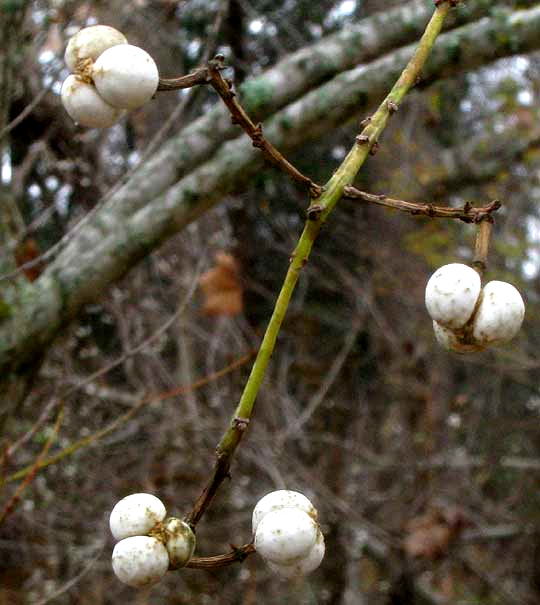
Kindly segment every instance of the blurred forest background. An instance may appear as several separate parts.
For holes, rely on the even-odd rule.
[[[436,344],[423,301],[425,283],[433,269],[448,262],[471,262],[475,230],[464,223],[416,218],[342,199],[321,235],[294,295],[250,428],[233,463],[232,474],[198,528],[198,556],[219,554],[250,540],[252,506],[268,491],[285,487],[305,492],[319,509],[328,555],[314,575],[293,584],[274,578],[257,555],[222,570],[173,572],[150,591],[137,592],[119,583],[111,572],[108,516],[117,499],[136,491],[154,492],[177,517],[190,510],[213,466],[215,447],[237,403],[304,220],[307,192],[264,161],[208,88],[157,94],[155,100],[106,131],[80,129],[68,118],[59,101],[65,43],[80,28],[97,22],[114,26],[153,55],[164,78],[184,74],[222,51],[244,106],[267,126],[267,136],[319,184],[327,181],[353,143],[360,123],[388,92],[433,11],[432,1],[319,0],[165,0],[161,1],[1,0],[0,151],[0,266],[4,274],[50,250],[49,256],[0,283],[1,445],[0,604],[167,604],[497,605],[533,605],[540,602],[540,51],[540,10],[537,2],[470,0],[454,10],[418,87],[406,98],[358,179],[358,188],[395,197],[457,206],[500,199],[487,278],[507,280],[520,289],[528,306],[523,330],[510,346],[464,357],[447,353]],[[27,469],[61,452],[61,457],[32,476]]]

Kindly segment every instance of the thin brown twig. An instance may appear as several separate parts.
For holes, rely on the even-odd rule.
[[[284,157],[263,135],[262,125],[254,123],[238,101],[231,82],[222,77],[221,72],[225,68],[223,55],[218,54],[203,67],[190,74],[179,78],[161,79],[158,86],[158,91],[167,91],[190,87],[201,84],[210,84],[221,98],[231,114],[233,123],[240,125],[252,140],[255,147],[261,149],[267,159],[282,169],[294,180],[308,187],[312,197],[318,197],[322,192],[322,187],[303,174]]]
[[[2,454],[2,465],[3,469],[2,473],[2,477],[6,475],[4,471],[8,464],[10,458],[12,458],[17,449],[29,441],[46,421],[49,416],[50,412],[58,403],[57,399],[52,399],[43,409],[35,423],[14,443],[10,445],[6,445],[4,452]],[[0,488],[1,486],[1,479],[0,481]]]
[[[159,81],[157,91],[171,91],[181,89],[190,88],[197,85],[206,84],[210,82],[209,68],[206,65],[205,67],[199,68],[193,72],[184,76],[173,78],[160,78]]]
[[[249,555],[254,553],[256,550],[252,542],[239,547],[235,547],[231,545],[232,551],[226,554],[209,557],[193,557],[188,563],[186,567],[198,569],[213,569],[227,566],[236,562],[243,562]]]
[[[190,390],[198,389],[212,381],[216,380],[246,364],[254,356],[254,352],[251,352],[234,361],[224,368],[208,376],[202,378],[189,385],[182,385],[171,390],[157,394],[152,394],[143,398],[127,412],[115,420],[106,427],[92,434],[78,440],[66,447],[56,454],[46,459],[41,458],[36,470],[40,469],[58,462],[64,458],[110,434],[128,421],[146,404],[158,402],[183,394]],[[10,482],[25,478],[34,471],[34,465],[30,465],[8,476],[3,481]]]
[[[0,526],[8,516],[13,513],[20,501],[25,490],[36,476],[39,470],[44,466],[42,463],[50,448],[58,435],[63,419],[63,405],[62,403],[52,432],[43,447],[40,453],[30,467],[25,476],[24,481],[20,484],[11,498],[5,505],[0,515]]]
[[[223,78],[220,72],[223,67],[223,55],[216,55],[213,61],[209,62],[209,74],[211,78],[210,83],[224,102],[231,114],[233,123],[240,125],[253,141],[253,146],[261,150],[269,161],[283,170],[294,180],[308,187],[311,197],[315,198],[320,196],[322,192],[322,187],[303,174],[294,166],[264,137],[261,123],[255,124],[238,101],[231,82]]]
[[[50,86],[41,90],[33,100],[10,122],[6,126],[0,130],[0,140],[1,140],[27,117],[30,115],[35,108],[43,99],[50,89]]]
[[[210,505],[214,497],[223,481],[230,478],[230,472],[231,457],[225,453],[221,452],[218,445],[216,452],[216,460],[213,471],[202,492],[194,504],[190,513],[186,516],[186,520],[191,526],[195,527],[202,517]],[[235,416],[231,423],[237,434],[242,435],[247,431],[250,422],[249,418]]]
[[[58,597],[72,589],[94,566],[103,553],[104,547],[104,543],[101,543],[99,547],[97,548],[95,553],[87,564],[81,571],[51,594],[45,597],[34,605],[45,605],[57,599]]]
[[[432,218],[439,218],[456,219],[468,223],[479,223],[501,208],[501,202],[497,200],[493,200],[487,205],[480,207],[473,207],[468,201],[463,207],[457,208],[445,207],[422,202],[413,202],[395,199],[389,197],[385,195],[377,195],[361,191],[352,186],[346,186],[344,189],[344,197],[352,199],[359,199],[366,202],[373,203],[394,209],[414,215],[420,215]]]
[[[195,269],[193,278],[187,292],[177,308],[171,316],[149,336],[145,339],[137,344],[132,348],[125,351],[116,359],[112,361],[105,366],[100,368],[66,391],[62,396],[66,398],[86,385],[91,383],[100,377],[106,374],[154,342],[171,327],[176,320],[183,314],[188,304],[191,300],[194,294],[198,284],[198,279],[206,262],[206,250],[204,250]]]

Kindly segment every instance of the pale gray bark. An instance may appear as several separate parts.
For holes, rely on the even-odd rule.
[[[224,131],[216,126],[216,116],[223,115],[221,110],[215,110],[212,117],[201,120],[163,148],[132,182],[105,205],[71,241],[36,282],[29,284],[20,282],[5,292],[11,315],[0,323],[0,366],[4,373],[16,368],[36,355],[53,339],[58,330],[77,314],[81,306],[99,297],[108,285],[120,277],[139,260],[200,215],[227,194],[243,186],[264,161],[245,136],[223,143]],[[320,137],[354,115],[365,114],[366,109],[382,99],[401,71],[413,50],[412,44],[372,62],[344,72],[275,113],[265,124],[265,134],[279,149],[290,150],[312,138]],[[540,48],[540,7],[531,10],[509,13],[507,17],[487,18],[447,33],[440,37],[424,75],[427,80],[473,68],[510,54],[523,53]],[[351,129],[351,141],[357,130],[354,125]],[[213,153],[200,151],[209,147]]]
[[[249,79],[240,87],[239,95],[245,109],[255,121],[264,120],[308,92],[339,74],[362,64],[391,50],[416,41],[422,33],[433,11],[433,6],[424,0],[416,0],[400,7],[379,13],[358,23],[349,24],[339,32],[288,56],[263,74]],[[164,191],[186,174],[211,157],[222,142],[236,138],[239,133],[239,127],[232,124],[229,112],[220,104],[183,129],[179,135],[171,138],[109,202],[120,204],[130,213]],[[446,24],[448,28],[474,20],[487,14],[493,3],[486,0],[469,0],[454,12]],[[515,0],[507,0],[501,3],[513,7],[520,3]],[[534,0],[525,0],[520,6],[536,4]]]

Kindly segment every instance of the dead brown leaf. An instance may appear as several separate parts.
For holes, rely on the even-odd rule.
[[[232,316],[240,314],[243,310],[243,289],[239,274],[239,263],[231,254],[221,251],[215,255],[216,265],[204,273],[199,280],[199,284],[204,296],[202,311],[205,315],[214,316]]]

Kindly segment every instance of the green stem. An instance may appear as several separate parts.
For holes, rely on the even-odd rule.
[[[300,273],[307,261],[314,242],[322,226],[321,222],[308,220],[301,235],[291,258],[290,265],[276,303],[249,377],[229,428],[222,438],[217,449],[219,454],[227,453],[232,454],[241,438],[243,431],[237,430],[238,420],[250,420],[256,397],[262,382],[270,359],[274,349],[277,337]]]
[[[291,259],[290,265],[256,358],[242,395],[229,426],[217,447],[217,461],[212,476],[188,518],[189,522],[195,525],[201,518],[222,481],[227,477],[232,457],[249,423],[256,398],[276,343],[277,337],[301,270],[307,262],[313,245],[325,221],[343,194],[343,188],[351,184],[370,152],[376,144],[388,121],[389,116],[396,111],[401,101],[420,76],[420,71],[425,63],[450,9],[450,4],[446,2],[437,7],[429,22],[414,54],[390,92],[366,125],[354,146],[327,184],[319,197],[312,199],[308,209],[306,223]]]
[[[325,220],[342,196],[344,187],[351,184],[373,147],[378,144],[379,137],[386,126],[389,118],[399,107],[400,103],[408,92],[416,83],[437,37],[441,30],[444,20],[450,9],[448,1],[437,8],[427,26],[414,54],[389,93],[365,127],[357,139],[357,143],[351,150],[325,187],[325,193],[315,202],[324,208],[320,220]]]

